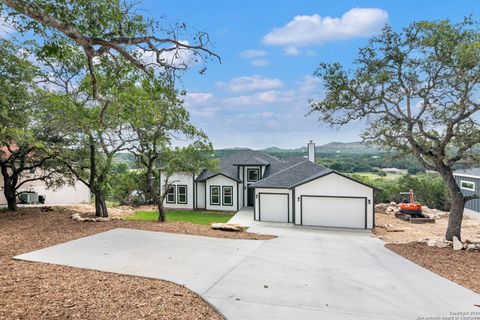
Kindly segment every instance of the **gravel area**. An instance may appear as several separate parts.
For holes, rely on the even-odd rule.
[[[11,260],[13,256],[119,227],[226,238],[251,239],[269,239],[273,237],[252,234],[247,232],[236,233],[212,230],[207,226],[178,222],[169,222],[161,224],[156,222],[136,221],[80,222],[74,221],[69,217],[73,212],[71,208],[54,208],[53,211],[43,212],[38,208],[22,208],[16,213],[1,212],[0,218],[0,319],[166,319],[223,319],[220,315],[197,295],[184,287],[170,282],[52,265]]]
[[[413,262],[431,271],[459,284],[475,292],[480,294],[480,252],[476,251],[454,251],[451,247],[447,248],[429,247],[424,243],[412,243],[403,244],[385,244],[387,248]]]

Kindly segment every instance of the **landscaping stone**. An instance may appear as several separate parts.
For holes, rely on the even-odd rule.
[[[463,244],[455,235],[453,238],[453,249],[456,250],[462,250],[463,248]]]
[[[219,223],[214,223],[211,225],[212,229],[218,230],[231,231],[237,231],[235,232],[242,231],[242,230],[241,226],[237,224]]]

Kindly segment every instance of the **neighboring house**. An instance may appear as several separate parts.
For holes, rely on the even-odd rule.
[[[44,181],[38,180],[27,182],[21,186],[17,192],[22,192],[26,191],[31,192],[36,192],[37,194],[45,197],[45,204],[57,204],[61,205],[74,204],[89,203],[91,197],[89,188],[79,181],[77,181],[72,185],[67,184],[55,189],[49,189]],[[3,193],[4,185],[3,177],[0,174],[0,206],[7,205],[7,202]],[[36,173],[30,172],[21,176],[20,181],[31,178]],[[37,168],[36,171],[38,175],[41,169]]]
[[[177,173],[170,177],[171,186],[165,201],[165,208],[237,211],[244,207],[254,207],[254,220],[291,223],[297,225],[371,229],[374,225],[374,188],[335,171],[315,164],[315,145],[311,141],[308,145],[308,158],[278,159],[263,152],[249,150],[239,151],[220,160],[219,172],[202,171],[198,176],[194,173]],[[161,174],[161,185],[165,185],[165,177]]]
[[[461,190],[464,195],[471,195],[480,193],[480,167],[478,168],[474,168],[462,170],[458,170],[454,172],[454,175],[458,185],[460,186]],[[465,214],[480,217],[480,199],[473,199],[475,200],[468,201],[465,205]]]

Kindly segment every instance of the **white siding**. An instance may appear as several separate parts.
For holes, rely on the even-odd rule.
[[[254,214],[255,220],[259,220],[259,194],[262,193],[281,193],[279,194],[287,193],[288,195],[289,211],[289,222],[293,222],[293,216],[292,195],[292,191],[288,189],[263,188],[255,188],[255,199]],[[263,201],[275,201],[275,199],[270,197],[271,198],[267,198],[261,200]],[[261,221],[265,220],[260,217]],[[278,213],[282,214],[281,212]]]
[[[302,197],[302,205],[301,224],[307,226],[321,226],[332,227],[353,228],[357,228],[361,229],[365,228],[365,218],[366,200],[363,198],[348,198],[326,197]]]
[[[239,203],[239,209],[243,207],[244,199],[244,185],[243,183],[239,183],[238,185],[239,191],[238,189]]]
[[[300,203],[299,199],[303,195],[337,196],[354,197],[363,197],[367,198],[367,228],[373,228],[373,189],[335,173],[333,173],[296,187],[295,190],[295,212],[296,218],[295,223],[300,225]]]
[[[59,204],[63,205],[89,203],[91,199],[91,196],[89,188],[79,181],[76,181],[73,186],[67,184],[57,189],[48,189],[44,181],[33,181],[26,183],[19,188],[18,192],[27,191],[37,192],[40,195],[45,196],[45,204]],[[0,205],[6,205],[7,203],[5,196],[4,197],[3,177],[0,175]]]
[[[206,181],[206,195],[207,195],[206,199],[207,203],[206,208],[208,210],[235,211],[237,211],[237,181],[233,180],[222,175],[218,175],[212,178],[211,178]],[[231,206],[227,205],[223,205],[222,188],[224,186],[229,186],[233,187],[233,203]],[[220,186],[220,205],[210,205],[210,186]]]
[[[198,182],[196,185],[196,194],[197,208],[200,209],[205,209],[205,182]]]
[[[184,172],[179,172],[172,175],[169,179],[170,183],[175,186],[175,203],[167,203],[165,199],[164,203],[165,208],[184,209],[193,209],[194,190],[193,186],[194,176],[192,173]],[[178,190],[177,185],[187,185],[187,204],[181,204],[177,203],[178,201],[178,194],[177,192]],[[166,176],[165,173],[161,172],[161,188],[162,188],[161,192],[163,193],[163,187],[165,183]]]

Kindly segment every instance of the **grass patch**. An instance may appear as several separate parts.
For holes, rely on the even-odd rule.
[[[220,213],[204,211],[192,211],[188,210],[182,211],[166,211],[166,221],[173,221],[190,222],[196,224],[203,224],[208,225],[214,223],[224,223],[228,221],[234,215],[229,213]],[[148,211],[137,211],[134,215],[125,217],[130,220],[154,221],[158,220],[158,212]]]
[[[398,179],[405,175],[406,174],[388,173],[387,172],[386,176],[381,176],[377,174],[370,172],[355,172],[354,174],[369,178],[374,180],[379,179],[391,181],[397,180]]]

